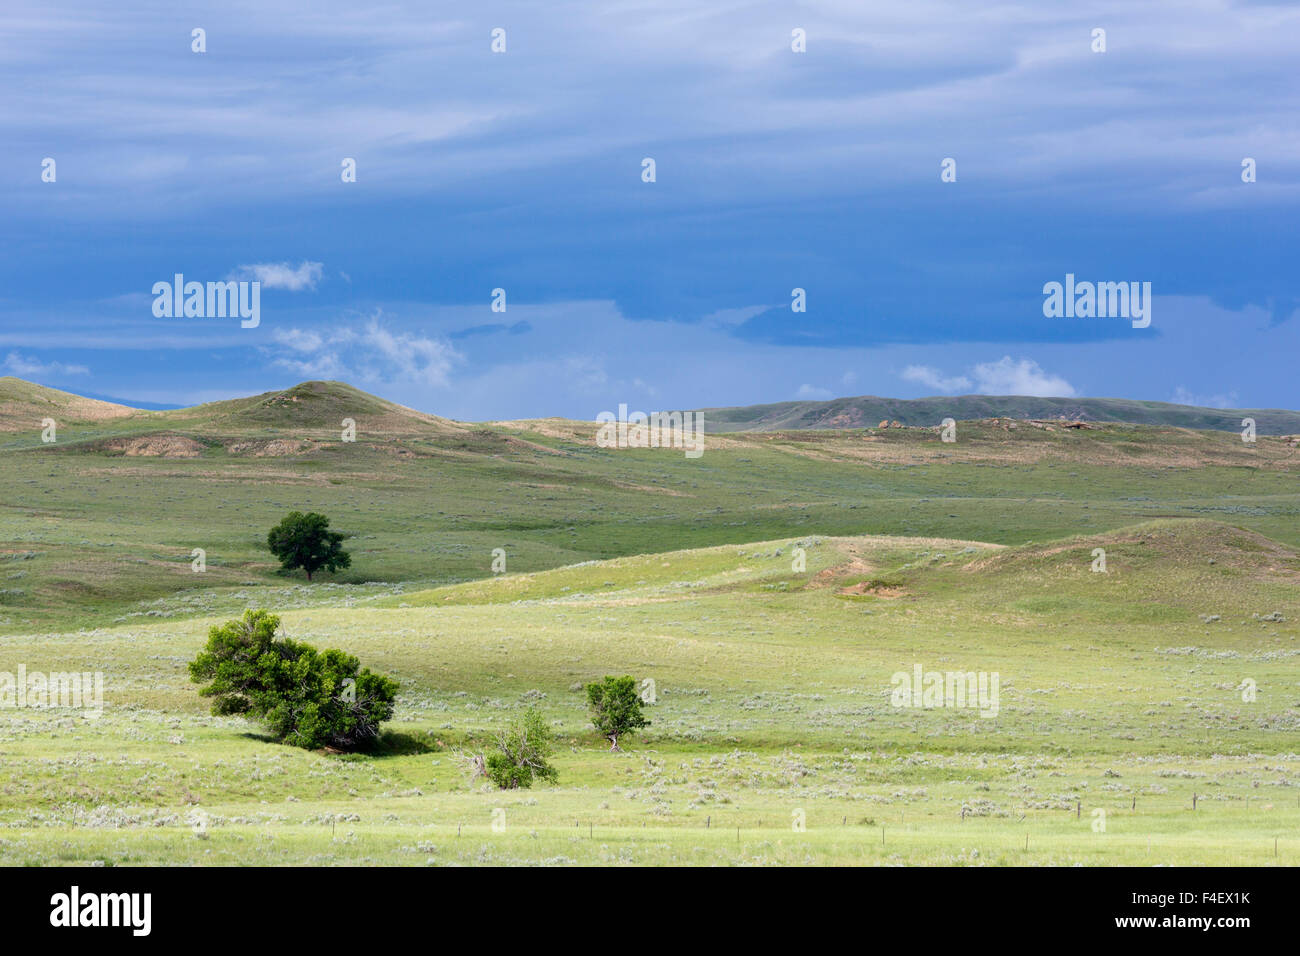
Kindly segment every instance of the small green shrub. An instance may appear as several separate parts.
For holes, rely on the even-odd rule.
[[[484,774],[500,789],[530,788],[535,779],[554,782],[559,775],[548,759],[553,752],[553,734],[536,708],[531,708],[496,739],[497,751],[486,757]]]

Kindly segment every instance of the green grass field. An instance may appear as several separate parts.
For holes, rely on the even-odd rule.
[[[592,426],[558,421],[465,425],[366,404],[347,390],[299,386],[307,391],[130,418],[69,418],[52,445],[29,426],[37,393],[0,396],[0,670],[103,672],[104,711],[0,709],[0,862],[11,864],[585,864],[1294,865],[1300,862],[1300,496],[1296,448],[1284,439],[1113,424],[1082,432],[960,422],[955,445],[928,429],[711,435],[706,454],[595,449]],[[300,751],[268,741],[254,722],[211,716],[185,671],[212,627],[249,607],[272,609],[291,638],[345,650],[402,683],[396,715],[380,754],[348,755]],[[479,745],[530,705],[540,708],[559,734],[558,783],[502,793],[471,780],[457,752]],[[352,570],[313,582],[280,574],[263,546],[266,530],[290,509],[320,510],[351,535]],[[587,721],[582,683],[615,672],[655,683],[650,726],[612,754]],[[894,707],[892,676],[915,668],[998,675],[997,716],[966,707]],[[334,422],[355,406],[358,441],[340,443]],[[507,574],[490,573],[493,548],[506,549]],[[206,550],[207,571],[191,571],[191,549]],[[1106,573],[1092,571],[1095,548],[1106,550]]]

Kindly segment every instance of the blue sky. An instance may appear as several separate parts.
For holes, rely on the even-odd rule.
[[[623,402],[649,411],[850,395],[1033,394],[1127,397],[1233,407],[1298,407],[1300,116],[1300,6],[1253,2],[834,2],[402,3],[280,2],[54,4],[9,0],[0,13],[1,147],[0,371],[78,392],[183,405],[280,388],[307,378],[337,378],[430,412],[472,420],[559,415],[588,419]],[[180,272],[189,280],[260,279],[261,325],[243,330],[236,319],[154,318],[150,288]],[[1043,286],[1070,273],[1082,280],[1151,282],[1154,298],[1149,329],[1120,318],[1045,318]],[[357,160],[357,182],[340,181],[343,158]],[[806,289],[807,312],[791,312],[793,288]],[[191,52],[193,28],[206,30],[206,53]],[[491,311],[492,289],[506,289],[506,312]],[[956,182],[941,182],[941,161],[956,160]],[[793,29],[806,30],[806,53],[791,51]],[[642,182],[643,158],[656,160],[656,182]],[[1243,158],[1256,160],[1256,182],[1242,182]],[[506,30],[506,52],[493,54],[491,32]],[[56,181],[41,181],[44,158],[56,160]],[[1093,52],[1093,29],[1106,30],[1106,52]]]

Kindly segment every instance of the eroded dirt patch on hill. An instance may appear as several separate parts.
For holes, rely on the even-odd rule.
[[[273,439],[269,440],[249,440],[232,442],[225,445],[227,453],[233,455],[257,457],[284,457],[298,455],[315,447],[312,443],[295,439]]]
[[[199,457],[204,449],[204,445],[196,440],[183,436],[173,435],[151,435],[131,438],[106,439],[99,445],[99,449],[110,454],[118,454],[129,457],[193,458]]]
[[[838,589],[838,594],[859,596],[868,595],[881,598],[892,599],[903,597],[910,593],[906,588],[900,586],[871,581],[865,581]]]
[[[621,489],[638,491],[675,497],[695,497],[697,496],[676,489],[658,486],[632,483],[615,480],[610,480],[612,485]]]
[[[826,568],[814,575],[807,587],[815,589],[830,587],[848,577],[868,575],[876,573],[876,567],[862,559],[861,555],[851,554],[850,559],[838,565]]]

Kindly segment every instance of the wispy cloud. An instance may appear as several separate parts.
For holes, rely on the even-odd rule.
[[[233,15],[210,15],[211,58],[226,57],[213,73],[179,33],[172,49],[160,44],[152,10],[122,10],[107,21],[92,0],[62,4],[67,21],[55,27],[33,0],[13,0],[0,15],[0,48],[11,82],[62,61],[79,62],[82,72],[48,72],[36,109],[0,105],[6,125],[21,140],[75,142],[88,150],[83,174],[120,192],[186,191],[195,180],[217,184],[209,200],[310,190],[336,173],[343,154],[359,159],[359,183],[387,191],[416,184],[453,189],[468,178],[619,153],[649,142],[675,144],[676,166],[718,163],[717,136],[746,142],[737,163],[775,189],[820,192],[845,178],[814,174],[861,172],[867,160],[878,188],[913,179],[916,144],[931,143],[963,162],[991,137],[1005,152],[980,166],[980,176],[1016,182],[1073,179],[1078,170],[1137,163],[1161,171],[1170,187],[1155,194],[1134,177],[1132,189],[1150,202],[1195,195],[1204,186],[1183,176],[1205,160],[1240,156],[1242,144],[1270,135],[1270,152],[1295,172],[1294,92],[1288,83],[1300,22],[1290,4],[1196,0],[1177,18],[1157,4],[1095,3],[1095,14],[1024,0],[975,5],[959,0],[929,0],[889,6],[832,0],[801,6],[793,22],[789,4],[659,0],[652,23],[640,4],[604,5],[587,0],[510,10],[510,53],[491,57],[483,19],[430,11],[427,4],[396,0],[374,18],[345,0],[321,0],[308,6],[271,0]],[[1214,96],[1184,82],[1150,86],[1149,75],[1217,75]],[[1090,30],[1100,19],[1109,31],[1111,53],[1090,53]],[[808,53],[792,55],[789,34],[794,21],[808,30]],[[725,181],[708,175],[678,188],[715,189]],[[133,137],[151,143],[149,154],[120,148]],[[629,109],[627,91],[658,90]],[[1077,148],[1080,142],[1104,143],[1104,153]],[[787,149],[792,135],[817,148]],[[114,134],[85,136],[103,125]]]
[[[1169,401],[1176,404],[1223,409],[1239,407],[1238,394],[1235,390],[1224,394],[1201,395],[1195,393],[1182,385],[1178,385]]]
[[[315,289],[323,274],[323,264],[319,262],[303,261],[296,267],[287,262],[242,265],[236,268],[232,277],[243,280],[258,281],[264,290],[279,289],[295,292]]]
[[[939,370],[929,366],[919,365],[908,365],[900,375],[904,380],[916,383],[941,393],[948,394],[970,390],[972,386],[971,380],[964,376],[945,377]]]
[[[344,325],[320,332],[293,328],[275,331],[272,338],[283,350],[272,357],[272,364],[305,378],[327,378],[352,379],[373,384],[405,383],[442,388],[449,384],[451,369],[464,358],[446,341],[403,331],[391,331],[376,315],[369,318],[360,328]]]
[[[10,351],[4,361],[4,368],[15,375],[26,378],[56,375],[89,375],[89,368],[82,365],[65,364],[57,361],[45,362]]]
[[[827,388],[815,386],[806,383],[800,385],[796,392],[795,399],[804,400],[827,400],[834,397],[834,393]]]

